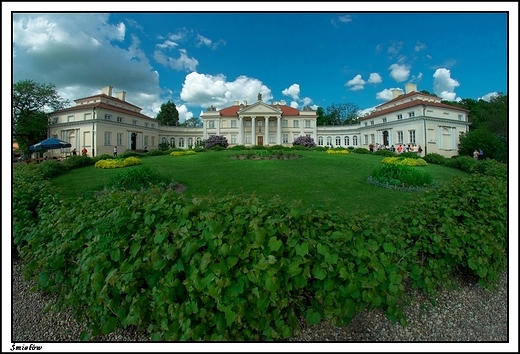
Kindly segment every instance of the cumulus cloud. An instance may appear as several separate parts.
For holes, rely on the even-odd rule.
[[[353,90],[354,91],[363,89],[366,82],[363,80],[360,74],[358,74],[352,79],[348,81],[345,85],[347,87],[349,87],[349,90]]]
[[[173,58],[164,54],[161,50],[156,50],[154,53],[154,59],[160,64],[178,71],[184,70],[189,71],[195,71],[198,64],[198,60],[194,58],[187,55],[187,51],[184,49],[179,49],[180,57],[178,58]]]
[[[395,89],[393,88],[389,89],[385,89],[377,93],[376,94],[376,99],[380,100],[385,101],[391,100],[393,98],[392,89]]]
[[[177,110],[179,114],[179,123],[182,123],[189,119],[193,118],[193,113],[188,111],[188,108],[185,106],[187,105],[181,104],[183,105],[176,106]]]
[[[299,84],[292,84],[290,87],[283,90],[282,93],[284,96],[288,96],[292,98],[293,100],[297,101],[299,98],[300,91],[300,87]]]
[[[480,99],[484,100],[489,102],[493,97],[495,97],[499,96],[499,93],[497,92],[492,92],[490,93],[489,93],[485,95],[484,96],[479,98]]]
[[[404,64],[392,64],[389,68],[391,77],[398,82],[402,82],[408,79],[410,72],[410,67]]]
[[[363,117],[368,115],[374,111],[375,111],[375,107],[371,107],[369,108],[363,109],[358,112],[358,117]]]
[[[414,48],[415,53],[416,52],[420,52],[419,51],[427,49],[427,46],[425,44],[418,41],[417,42]]]
[[[377,84],[382,82],[382,77],[377,73],[371,73],[368,80],[368,83],[375,84]]]
[[[309,105],[314,101],[310,98],[308,97],[304,97],[302,101],[303,101],[303,106],[305,106]]]
[[[156,45],[158,48],[165,49],[170,49],[178,46],[179,45],[175,42],[170,40],[166,40],[162,43],[160,43]]]
[[[100,93],[102,85],[111,85],[116,90],[127,91],[127,100],[138,106],[143,108],[143,114],[149,114],[151,105],[158,99],[161,92],[158,73],[154,70],[141,47],[139,37],[129,36],[128,44],[124,44],[128,36],[127,27],[123,22],[110,23],[110,14],[75,13],[63,14],[44,13],[38,14],[18,13],[13,15],[12,21],[13,41],[12,45],[14,54],[13,67],[13,82],[28,79],[43,83],[53,83],[61,97],[71,100]]]
[[[401,41],[397,42],[393,42],[389,47],[387,50],[387,53],[392,56],[397,55],[401,50],[403,46],[403,42]]]
[[[256,102],[258,93],[261,93],[264,102],[271,100],[272,98],[271,90],[260,81],[260,80],[243,76],[238,77],[235,81],[228,81],[224,75],[217,75],[201,74],[196,72],[192,72],[185,77],[182,90],[180,94],[181,99],[189,105],[196,105],[205,108],[213,104],[217,109],[233,105],[234,101],[240,101],[247,100],[249,104]]]
[[[298,109],[299,105],[298,102],[294,101],[291,101],[290,106],[293,108]]]
[[[451,77],[451,73],[449,69],[444,68],[440,68],[435,71],[433,76],[434,80],[433,85],[433,89],[435,94],[442,99],[452,101],[456,99],[456,95],[454,91],[456,87],[460,86],[459,82]]]
[[[203,45],[208,47],[212,49],[217,49],[218,46],[222,44],[225,44],[226,42],[222,40],[215,42],[210,39],[199,34],[198,34],[196,38],[196,43],[194,44],[198,47],[203,46]]]

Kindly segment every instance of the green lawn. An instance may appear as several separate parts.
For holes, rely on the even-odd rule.
[[[229,155],[237,154],[237,151],[226,151],[214,152],[210,151],[187,156],[173,157],[168,155],[142,158],[142,164],[171,177],[177,182],[184,184],[187,188],[184,193],[188,196],[204,195],[251,194],[268,199],[278,195],[285,202],[300,202],[303,208],[339,208],[346,211],[361,212],[383,212],[406,206],[406,202],[414,198],[418,193],[397,191],[379,187],[366,183],[366,178],[381,165],[382,156],[355,154],[344,155],[313,151],[293,151],[304,158],[289,160],[244,160],[230,159]],[[62,190],[64,196],[73,198],[83,194],[102,189],[111,177],[133,167],[127,167],[123,169],[98,169],[90,166],[69,171],[52,179],[52,183]],[[440,183],[449,183],[454,176],[467,176],[466,172],[432,164],[424,167],[415,167],[428,172]]]

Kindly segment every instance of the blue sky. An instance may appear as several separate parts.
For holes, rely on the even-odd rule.
[[[399,9],[399,3],[372,5],[351,3],[315,4],[302,12],[290,12],[283,3],[246,3],[217,6],[211,3],[166,4],[130,5],[131,12],[82,13],[49,13],[49,7],[35,5],[33,13],[14,13],[27,8],[14,5],[12,11],[12,78],[14,82],[25,79],[55,84],[60,95],[71,100],[99,93],[102,86],[111,85],[115,91],[126,91],[128,101],[142,108],[144,114],[155,117],[161,105],[169,100],[177,105],[181,121],[198,116],[211,104],[219,109],[240,101],[255,102],[259,92],[267,102],[286,100],[286,104],[302,109],[306,104],[315,109],[341,103],[355,103],[364,113],[391,98],[391,88],[403,88],[406,82],[416,83],[418,90],[426,90],[448,100],[488,98],[497,92],[508,93],[508,18],[506,13],[489,13],[493,10],[517,11],[513,4],[491,5],[473,4],[471,9],[489,12],[485,13],[434,13],[430,12],[376,13],[366,11]],[[88,11],[95,8],[76,3],[72,6],[66,3],[55,10]],[[106,3],[105,9],[122,9],[120,4]],[[420,8],[426,10],[437,9],[433,3]],[[227,13],[201,12],[216,9],[224,9]],[[289,9],[301,11],[300,6],[290,3]],[[162,12],[181,9],[184,13]],[[251,11],[285,11],[267,13]],[[510,42],[517,43],[517,38],[509,38]]]

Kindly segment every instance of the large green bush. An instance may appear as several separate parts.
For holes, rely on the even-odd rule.
[[[130,169],[126,169],[115,175],[108,181],[106,188],[111,189],[118,189],[139,190],[144,188],[157,187],[164,187],[173,182],[172,179],[157,172],[152,170],[149,166],[139,166]]]
[[[407,187],[411,186],[416,187],[427,187],[433,184],[432,176],[429,173],[423,172],[416,168],[401,164],[383,164],[380,168],[375,170],[372,175],[372,178],[382,184],[394,185],[395,186]]]
[[[426,154],[423,159],[428,163],[440,165],[444,165],[447,159],[444,156],[437,153],[428,153],[430,154]]]

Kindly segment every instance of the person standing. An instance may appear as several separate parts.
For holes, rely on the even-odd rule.
[[[477,159],[482,160],[484,159],[484,153],[482,149],[479,149],[479,158]]]
[[[479,152],[478,150],[474,150],[473,155],[474,159],[477,160],[479,159]]]
[[[77,155],[76,149],[74,148],[72,152],[72,155],[75,156]]]
[[[117,146],[114,146],[113,154],[116,158],[117,156]]]
[[[82,155],[86,156],[87,154],[87,149],[84,147],[81,152],[82,152]]]

